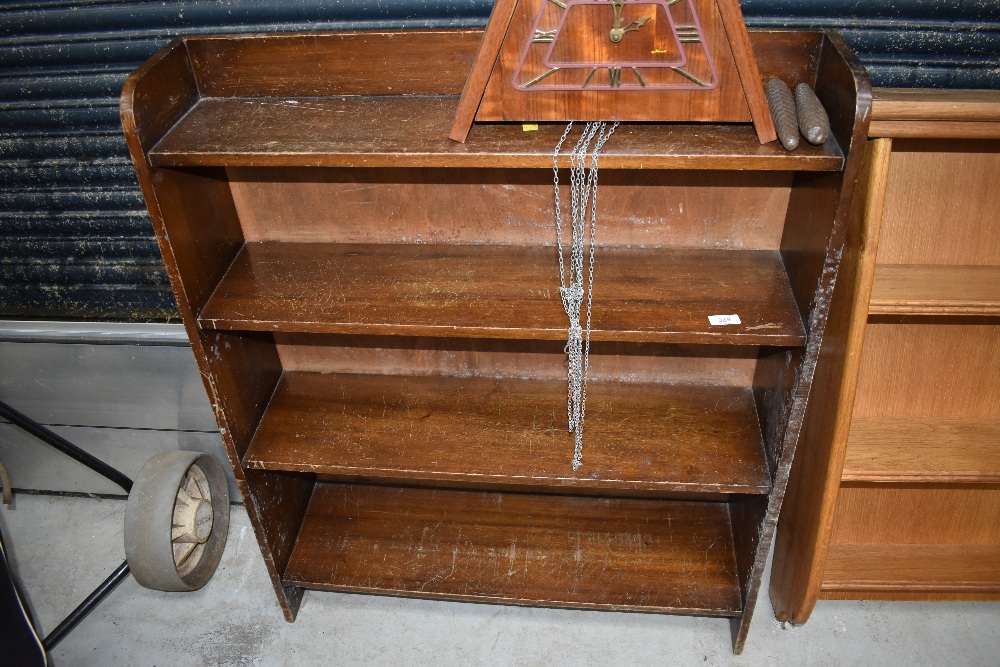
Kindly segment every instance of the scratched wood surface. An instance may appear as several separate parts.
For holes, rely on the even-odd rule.
[[[520,125],[496,124],[477,126],[465,144],[447,138],[458,96],[356,96],[315,98],[300,96],[293,98],[202,98],[149,153],[150,162],[160,167],[211,166],[471,167],[552,168],[552,153],[565,124],[544,124],[536,131],[524,132]],[[726,124],[704,125],[667,124],[621,126],[600,156],[601,168],[755,169],[837,171],[843,166],[843,154],[835,142],[802,148],[790,153],[776,143],[760,145],[751,125]],[[568,156],[561,163],[569,166]]]
[[[694,503],[671,501],[613,499],[330,484],[318,484],[284,578],[307,588],[504,603],[727,616],[739,615],[741,608],[735,574],[728,511],[724,503]]]
[[[226,170],[245,237],[249,241],[386,243],[433,243],[554,245],[557,239],[554,227],[553,172],[549,169],[494,169],[398,168],[394,169],[294,168],[230,168]],[[777,171],[605,170],[600,170],[599,242],[603,246],[745,249],[778,249],[782,237],[793,174]],[[568,207],[570,192],[568,172],[561,173],[563,196]]]
[[[247,35],[240,39],[213,36],[185,38],[192,69],[203,97],[277,97],[357,95],[456,95],[461,92],[483,33],[478,29],[443,30],[420,29],[401,31],[372,30],[311,33]]]
[[[566,380],[565,340],[544,341],[530,340],[317,334],[295,334],[275,333],[274,337],[283,370],[322,373],[360,373],[386,375],[421,375]],[[752,346],[685,345],[591,341],[588,379],[635,383],[663,383],[745,387],[752,385],[759,348]]]
[[[559,275],[555,249],[524,246],[467,246],[451,245],[247,243],[201,314],[200,325],[207,328],[326,333],[356,333],[546,339],[565,339],[567,319],[558,294]],[[762,251],[645,250],[620,248],[600,250],[595,292],[599,297],[593,312],[592,339],[640,342],[685,342],[793,345],[803,343],[802,327],[777,253]],[[741,324],[711,325],[708,316],[738,314]]]
[[[834,140],[789,153],[776,145],[760,145],[749,124],[622,125],[601,162],[611,204],[631,211],[609,217],[609,236],[599,251],[595,311],[595,374],[588,434],[609,423],[608,450],[592,452],[602,479],[560,477],[556,458],[526,459],[511,438],[497,437],[494,409],[518,391],[522,418],[545,412],[554,438],[566,387],[553,362],[565,333],[552,241],[534,234],[548,216],[544,205],[527,204],[523,221],[502,204],[507,192],[549,200],[546,172],[561,123],[526,132],[513,125],[478,125],[465,145],[446,138],[458,99],[457,85],[474,30],[442,39],[361,34],[220,38],[177,41],[132,77],[122,110],[126,134],[181,310],[285,618],[294,619],[303,586],[487,601],[731,616],[735,653],[742,650],[810,388],[860,154],[853,150],[867,129],[867,83],[854,57],[835,34],[778,32],[752,37],[762,75],[812,82],[831,112]],[[505,495],[457,489],[491,473],[451,446],[467,431],[507,453],[492,462],[528,471],[489,488]],[[244,449],[263,416],[277,451],[292,441],[302,455],[285,469],[258,469]],[[382,420],[380,408],[395,411],[360,448],[336,437],[364,430],[344,412],[367,394],[361,412]],[[363,90],[344,66],[364,55],[366,73],[397,61],[400,73],[428,69],[404,81],[388,77]],[[529,547],[518,573],[480,578],[515,542]],[[307,391],[282,414],[284,382],[295,378],[316,381],[324,391]],[[334,439],[329,450],[294,443],[294,426]],[[450,44],[441,80],[430,81],[431,53]],[[397,487],[341,486],[329,478],[390,480]],[[412,463],[397,446],[413,432],[424,450]],[[441,537],[430,560],[419,560],[420,537]],[[707,315],[739,315],[742,324],[713,327]],[[452,389],[467,386],[480,400],[468,407]],[[369,203],[356,184],[390,190]],[[300,471],[309,456],[320,457],[317,471]],[[609,479],[620,499],[601,498]],[[648,435],[631,439],[628,420]],[[375,472],[358,474],[372,456]]]
[[[250,468],[310,472],[371,480],[445,482],[478,485],[520,484],[529,487],[620,491],[697,491],[709,493],[768,493],[770,486],[752,394],[748,388],[603,382],[588,382],[584,466],[572,470],[573,436],[567,432],[566,380],[419,377],[346,374],[286,373],[276,390],[243,463]]]

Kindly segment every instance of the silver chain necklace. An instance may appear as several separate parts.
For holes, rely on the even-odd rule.
[[[587,371],[589,367],[589,355],[596,237],[598,158],[601,150],[620,123],[587,122],[580,138],[570,154],[571,206],[571,236],[569,270],[565,267],[562,244],[562,226],[558,160],[560,152],[573,126],[572,120],[567,126],[555,148],[553,158],[556,238],[558,253],[561,301],[569,320],[567,343],[565,349],[568,359],[568,398],[567,402],[568,428],[576,437],[572,467],[576,471],[582,464],[582,443],[585,414]],[[584,283],[584,267],[588,211],[590,223],[589,263],[586,290]],[[581,327],[581,310],[586,297],[586,328]],[[585,167],[588,150],[591,156],[589,172]]]

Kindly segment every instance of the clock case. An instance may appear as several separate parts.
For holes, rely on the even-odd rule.
[[[666,0],[662,2],[626,1],[622,6],[631,19],[636,12],[672,24],[662,33],[673,37],[662,46],[680,50],[680,64],[663,61],[664,74],[649,76],[656,65],[640,65],[631,49],[639,32],[626,34],[619,44],[611,45],[606,32],[596,30],[586,21],[570,21],[571,12],[596,4],[588,0],[498,0],[471,70],[449,137],[464,143],[473,122],[515,121],[520,122],[591,120],[740,123],[752,122],[761,144],[777,139],[738,0]],[[546,56],[555,44],[537,41],[539,29],[554,32],[553,40],[572,43],[576,54],[588,54],[577,63],[559,63],[550,70]],[[684,69],[689,54],[694,62],[707,57],[712,81],[703,74],[693,75]],[[609,69],[621,64],[617,85],[608,83]],[[617,48],[626,54],[620,63],[609,57]],[[609,26],[613,15],[611,1],[606,2]]]

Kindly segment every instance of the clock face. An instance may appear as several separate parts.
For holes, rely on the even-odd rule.
[[[729,39],[719,9],[719,2],[738,10],[737,0],[504,0],[504,6],[515,3],[499,21],[492,37],[499,42],[494,55],[485,57],[492,68],[475,115],[475,121],[553,121],[578,120],[750,122],[751,117]],[[740,22],[733,29],[745,29]]]
[[[512,79],[513,88],[525,92],[588,90],[713,90],[718,84],[718,76],[692,0],[567,0],[543,0],[537,10]]]

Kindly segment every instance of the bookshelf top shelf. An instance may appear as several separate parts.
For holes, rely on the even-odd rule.
[[[552,151],[564,124],[542,124],[537,131],[524,131],[521,123],[478,123],[464,145],[448,138],[462,89],[483,33],[477,30],[415,31],[389,33],[355,32],[235,37],[189,37],[178,39],[134,73],[125,84],[122,107],[123,123],[127,129],[142,118],[134,129],[150,164],[157,167],[254,166],[552,168]],[[751,124],[630,123],[622,126],[604,151],[601,167],[615,169],[674,169],[840,171],[844,163],[844,152],[834,137],[822,146],[803,145],[789,153],[777,142],[760,145]],[[751,36],[763,76],[813,82],[824,40],[823,33],[755,32]]]
[[[459,100],[457,96],[369,96],[200,99],[150,151],[150,162],[159,167],[214,166],[432,167],[552,168],[552,150],[565,126],[561,123],[539,125],[537,131],[524,131],[521,124],[477,124],[464,145],[446,138]],[[622,125],[601,156],[602,169],[730,169],[836,171],[842,167],[843,154],[833,139],[822,146],[805,146],[788,153],[776,142],[760,145],[750,124],[653,124],[631,123]]]

